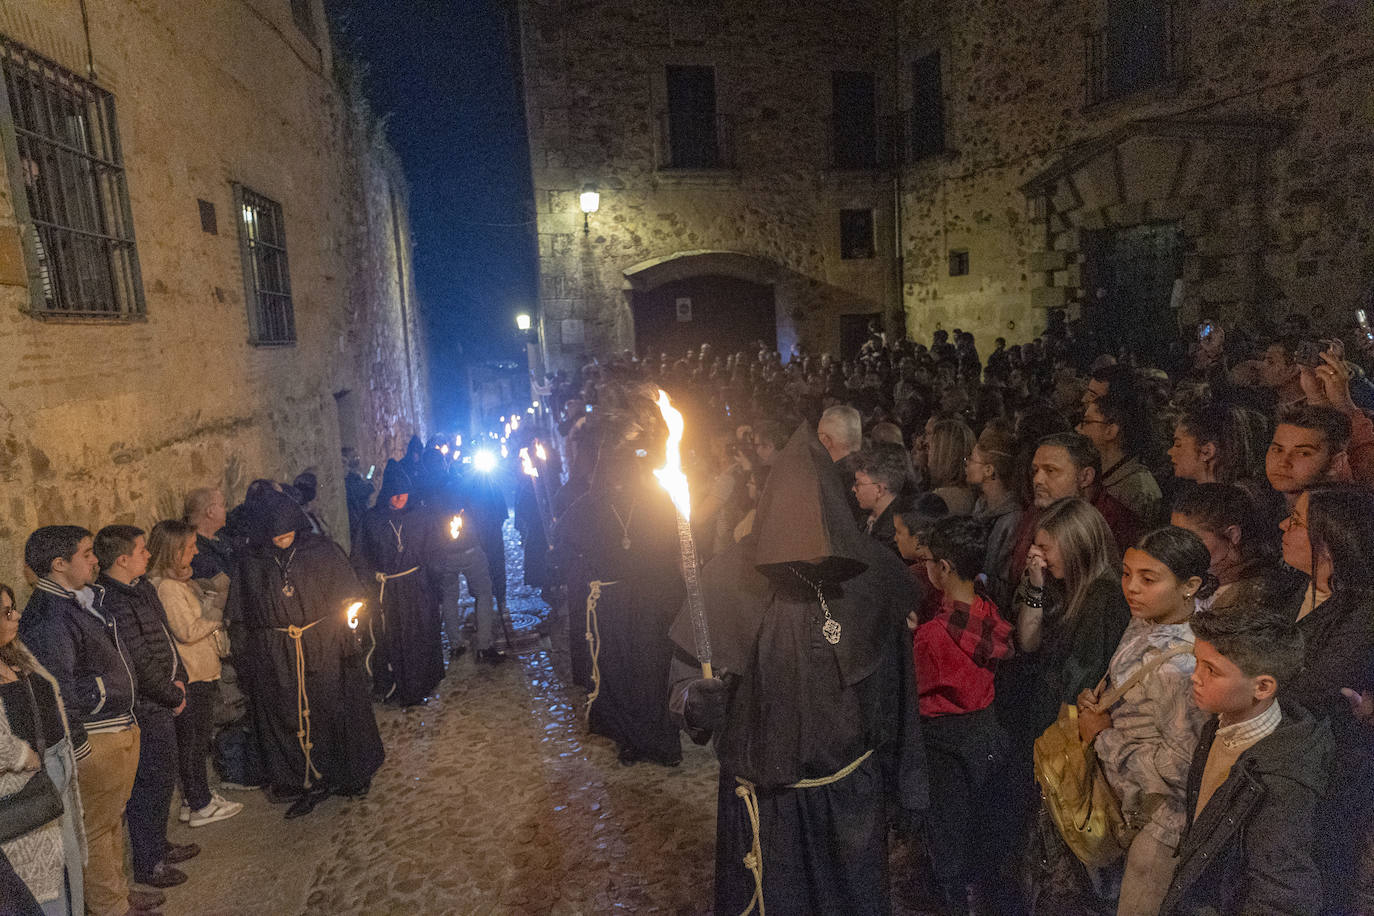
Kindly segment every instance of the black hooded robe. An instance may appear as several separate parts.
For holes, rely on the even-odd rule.
[[[299,532],[291,547],[281,551],[270,543],[270,535],[259,539],[242,554],[225,611],[234,628],[235,658],[246,676],[241,679],[251,696],[252,715],[268,779],[278,789],[297,790],[322,782],[346,793],[364,789],[384,760],[384,750],[370,703],[369,686],[356,636],[347,626],[346,608],[364,595],[341,548],[322,536]],[[299,644],[286,629],[301,628]],[[265,514],[283,514],[280,507]],[[282,590],[289,581],[291,596]]]
[[[592,581],[603,582],[595,608],[596,632],[599,636],[596,665],[600,678],[599,690],[588,714],[590,730],[616,741],[626,759],[643,759],[672,766],[681,762],[680,731],[668,712],[667,700],[673,644],[668,632],[684,598],[675,510],[665,491],[649,476],[626,467],[621,485],[593,489],[571,506],[559,524],[559,563],[567,572],[575,626],[570,638],[581,647],[590,682],[591,656],[585,639],[588,599]]]
[[[368,622],[369,632],[363,636],[366,666],[370,668],[374,693],[405,706],[419,703],[431,694],[445,675],[438,590],[431,586],[430,577],[436,570],[438,519],[418,505],[397,511],[390,506],[390,495],[409,491],[404,472],[394,464],[388,467],[377,503],[365,516],[353,552],[353,565],[368,588],[369,607],[375,610]],[[378,573],[394,578],[378,581]]]
[[[778,456],[760,504],[755,531],[708,564],[702,575],[715,671],[731,689],[725,721],[713,737],[722,773],[718,797],[715,913],[735,915],[749,907],[757,886],[745,860],[752,850],[754,831],[741,780],[753,785],[756,800],[764,901],[776,913],[884,914],[890,912],[887,839],[889,805],[912,816],[926,807],[928,791],[906,615],[917,603],[911,579],[897,557],[855,529],[838,474],[811,430],[802,428]],[[695,664],[690,616],[684,611],[673,627],[673,638],[684,651],[674,659],[674,711],[680,711],[683,687],[701,674]],[[797,573],[821,585],[831,618],[841,626],[837,644],[824,636],[826,617],[816,593]],[[852,766],[847,776],[821,786],[797,787],[799,780],[830,778]],[[707,736],[688,728],[698,741]]]

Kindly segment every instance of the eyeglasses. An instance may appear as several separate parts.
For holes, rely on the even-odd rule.
[[[22,611],[19,607],[12,605],[3,610],[3,618],[7,621],[11,621],[22,617]]]
[[[875,486],[873,487],[881,486],[878,482],[870,481],[861,481],[863,482],[856,481],[851,489],[857,490],[862,487],[869,486]]]

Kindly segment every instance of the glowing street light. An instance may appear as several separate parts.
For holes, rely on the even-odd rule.
[[[599,211],[600,196],[595,184],[586,184],[579,197],[580,208],[584,215],[584,234],[589,234],[589,215]]]
[[[489,450],[483,449],[475,454],[473,461],[474,466],[477,471],[484,473],[489,473],[495,470],[497,463],[497,459],[495,453]]]
[[[522,332],[527,332],[531,329],[532,323],[531,316],[527,313],[521,313],[516,316],[516,322],[518,330]]]

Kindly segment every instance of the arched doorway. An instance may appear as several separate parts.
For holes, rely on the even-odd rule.
[[[690,251],[642,262],[624,271],[633,320],[636,351],[643,357],[667,353],[675,358],[708,342],[718,354],[750,349],[760,340],[770,349],[777,349],[779,341],[779,321],[775,290],[778,268],[766,260],[736,252],[712,251]]]
[[[667,283],[650,291],[636,292],[633,297],[636,350],[642,357],[662,353],[677,357],[708,342],[718,355],[754,348],[755,341],[763,341],[769,349],[776,349],[777,337],[773,288],[733,277],[717,276],[699,276]]]

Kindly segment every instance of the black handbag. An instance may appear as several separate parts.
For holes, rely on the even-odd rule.
[[[39,769],[18,792],[0,799],[0,843],[7,842],[25,835],[61,817],[65,808],[62,797],[46,771],[45,764],[46,744],[43,723],[28,675],[22,677],[32,710]]]

